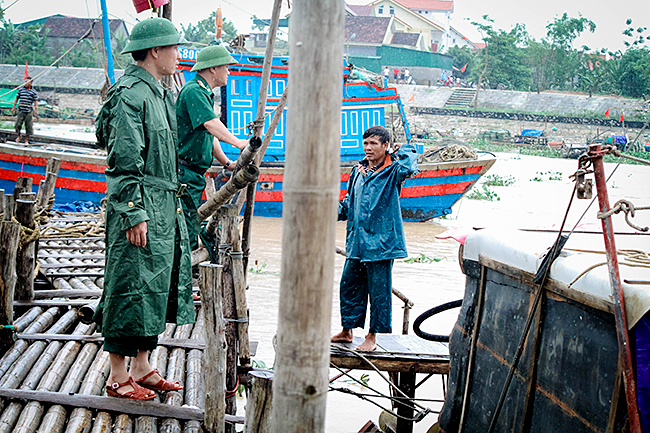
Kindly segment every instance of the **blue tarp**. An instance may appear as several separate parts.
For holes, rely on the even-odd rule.
[[[523,129],[521,133],[521,136],[534,137],[538,137],[542,136],[543,132],[542,130],[530,129]]]
[[[606,139],[605,143],[610,144],[625,144],[629,141],[627,141],[627,137],[625,136],[614,135]]]
[[[56,204],[53,206],[54,210],[65,212],[95,212],[97,213],[101,211],[101,207],[90,201],[74,201],[76,202]]]

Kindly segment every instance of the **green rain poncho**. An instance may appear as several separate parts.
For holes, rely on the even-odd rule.
[[[107,148],[106,259],[104,293],[95,315],[105,337],[156,336],[164,332],[166,322],[181,324],[193,323],[195,316],[192,298],[191,263],[186,226],[178,197],[176,118],[173,99],[170,93],[162,88],[150,73],[138,66],[132,65],[109,91],[108,98],[97,117],[97,135],[99,146]],[[126,239],[126,229],[146,220],[148,228],[146,247],[136,247]],[[174,270],[174,255],[180,255],[180,266]]]

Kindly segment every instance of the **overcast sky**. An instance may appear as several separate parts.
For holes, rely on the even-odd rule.
[[[565,12],[572,16],[577,17],[579,13],[595,22],[597,26],[596,33],[583,36],[577,41],[576,47],[586,45],[593,49],[607,48],[611,50],[624,49],[622,32],[627,18],[632,18],[634,26],[650,26],[650,0],[546,0],[542,1],[518,0],[456,0],[452,21],[453,26],[474,41],[480,41],[480,36],[469,22],[480,19],[482,15],[487,14],[495,20],[494,27],[509,30],[515,23],[524,23],[528,31],[537,39],[545,36],[545,26],[555,18]],[[224,18],[231,20],[240,33],[250,32],[252,24],[252,15],[266,18],[270,17],[273,0],[220,0],[212,1],[174,0],[173,21],[180,28],[179,24],[195,23],[209,15],[212,11],[221,5]],[[6,11],[6,15],[12,22],[17,23],[55,14],[61,14],[79,17],[97,17],[100,13],[99,0],[19,0]],[[136,15],[132,0],[107,0],[109,16],[123,18],[130,27],[140,20],[150,16],[150,11]],[[352,4],[367,4],[371,0],[347,0]],[[4,0],[1,6],[6,7],[15,0]],[[283,16],[289,12],[284,1]]]

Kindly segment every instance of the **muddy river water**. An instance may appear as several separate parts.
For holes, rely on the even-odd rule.
[[[454,227],[467,227],[556,228],[560,225],[568,204],[573,185],[568,176],[577,170],[577,161],[500,153],[497,161],[488,174],[501,176],[514,182],[509,186],[488,188],[498,196],[493,201],[462,199],[447,218],[421,223],[404,223],[409,258],[423,255],[426,259],[419,263],[411,263],[401,260],[394,262],[393,285],[415,303],[411,313],[411,324],[417,316],[431,307],[463,298],[465,280],[458,263],[458,243],[451,239],[436,239],[436,235]],[[278,218],[256,218],[253,225],[248,297],[251,321],[250,328],[251,340],[259,342],[256,358],[269,366],[274,363],[274,350],[271,342],[277,328],[281,259],[282,220]],[[377,422],[381,409],[353,396],[330,392],[328,396],[327,432],[356,432],[369,420]],[[609,182],[610,203],[625,197],[640,207],[650,205],[650,167],[621,164]],[[454,324],[459,310],[452,310],[427,321],[422,329],[438,334],[449,334]],[[344,257],[336,256],[335,279],[332,283],[333,301],[331,332],[340,330],[338,287],[344,261]],[[442,399],[441,377],[434,377],[417,390],[416,397],[426,399]],[[588,204],[586,200],[575,200],[569,215],[567,226],[573,227]],[[393,333],[401,332],[403,312],[401,302],[393,296]],[[587,229],[597,229],[600,225],[596,217],[596,203],[586,215],[582,222]],[[431,414],[415,425],[415,432],[425,432],[437,419],[437,414]],[[337,246],[345,247],[345,223],[340,221],[337,225]],[[387,388],[381,379],[371,373],[369,385],[386,393]],[[640,225],[650,225],[650,211],[636,213],[635,221]],[[620,215],[614,221],[615,230],[629,231]],[[339,379],[334,385],[361,391],[360,387]],[[442,404],[435,402],[422,402],[435,411],[439,411]],[[606,164],[607,174],[611,173],[616,164]],[[364,336],[368,328],[356,331],[355,335]],[[358,377],[365,372],[356,371],[354,376]],[[388,401],[377,400],[387,407]],[[237,404],[241,408],[245,404],[243,400]],[[650,251],[650,236],[646,249]],[[338,372],[331,370],[329,375],[333,376]]]

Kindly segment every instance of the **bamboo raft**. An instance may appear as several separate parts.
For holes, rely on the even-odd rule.
[[[82,323],[79,308],[100,298],[103,289],[104,257],[104,236],[77,237],[68,235],[81,226],[86,233],[102,225],[101,215],[86,215],[64,218],[52,218],[43,229],[42,233],[66,233],[56,238],[40,238],[38,247],[34,299],[15,301],[15,341],[0,360],[0,432],[152,432],[199,432],[204,418],[205,380],[201,365],[204,348],[204,314],[198,301],[196,324],[179,326],[168,324],[158,346],[151,354],[151,365],[169,380],[177,380],[185,386],[182,391],[159,394],[153,402],[137,402],[105,396],[104,389],[109,370],[108,353],[101,350],[103,339],[96,331],[95,324]],[[243,424],[244,418],[226,414],[226,422]],[[257,344],[252,341],[249,355],[254,357]]]

